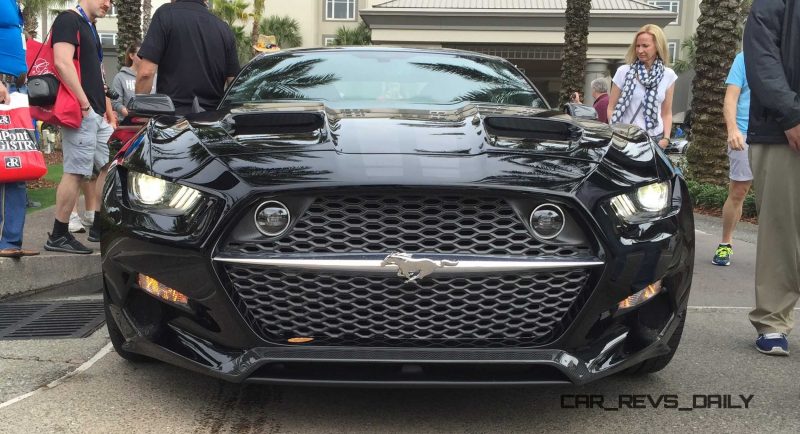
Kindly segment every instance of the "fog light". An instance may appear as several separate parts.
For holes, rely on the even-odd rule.
[[[649,285],[648,286],[618,303],[618,309],[628,309],[638,305],[648,300],[661,292],[662,286],[660,281],[658,281]]]
[[[255,213],[255,223],[258,230],[264,235],[272,237],[280,235],[288,228],[291,218],[288,208],[282,203],[275,201],[270,201],[260,204]]]
[[[535,236],[542,239],[552,239],[559,235],[563,229],[565,224],[564,212],[557,206],[553,204],[543,204],[535,208],[530,217],[530,224]]]
[[[138,275],[138,285],[145,291],[154,296],[166,301],[184,306],[188,304],[188,297],[180,292],[169,287],[161,283],[152,277],[141,274]]]

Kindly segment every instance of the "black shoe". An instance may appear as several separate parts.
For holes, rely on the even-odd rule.
[[[96,230],[92,227],[89,231],[87,239],[90,242],[100,242],[101,236],[100,230]]]
[[[44,246],[44,250],[59,252],[79,254],[89,254],[93,253],[93,250],[86,247],[69,233],[68,233],[58,238],[54,238],[48,234],[49,236]]]

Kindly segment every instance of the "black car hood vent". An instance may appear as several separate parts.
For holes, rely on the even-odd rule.
[[[287,134],[310,133],[323,129],[325,122],[324,114],[317,112],[258,112],[254,113],[230,114],[222,122],[227,127],[228,133],[240,139],[253,136],[266,136],[278,134]]]

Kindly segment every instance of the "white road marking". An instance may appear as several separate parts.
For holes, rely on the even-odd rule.
[[[753,307],[744,307],[722,306],[688,306],[688,309],[693,310],[748,310],[748,311],[753,309]],[[795,308],[794,311],[800,311],[800,308]]]
[[[707,235],[712,235],[708,233],[700,230],[699,229],[695,229],[695,232],[700,234]]]
[[[37,389],[33,391],[16,397],[2,403],[0,403],[0,409],[14,404],[46,390],[56,387],[72,377],[90,368],[94,364],[111,351],[112,345],[110,342],[91,358],[73,371]]]

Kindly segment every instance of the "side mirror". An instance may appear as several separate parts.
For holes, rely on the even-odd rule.
[[[575,103],[566,103],[563,107],[563,111],[571,116],[575,118],[593,120],[597,120],[598,116],[597,111],[591,106]]]
[[[162,94],[138,94],[132,98],[127,105],[129,116],[152,117],[163,115],[175,115],[175,107],[170,97]]]

